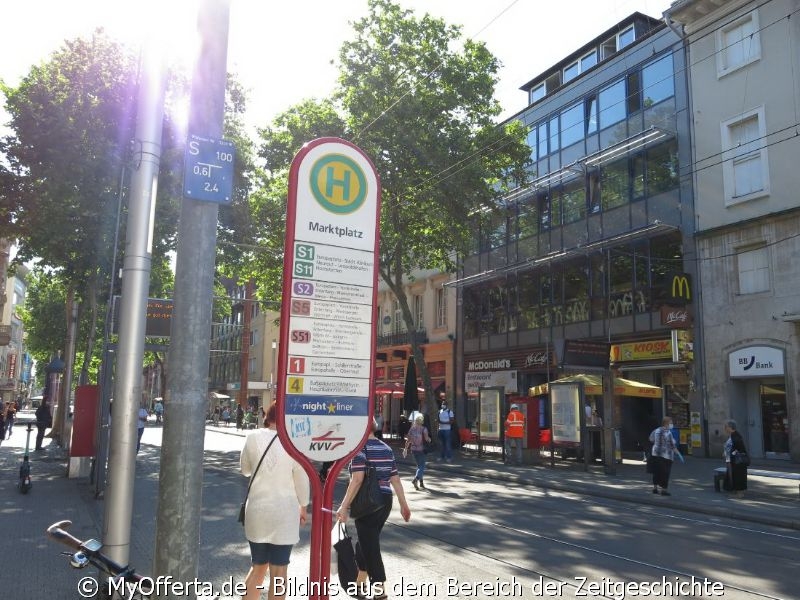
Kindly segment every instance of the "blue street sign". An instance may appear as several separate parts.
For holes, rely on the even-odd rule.
[[[231,202],[233,186],[233,172],[235,152],[234,144],[230,141],[205,138],[192,134],[187,144],[185,153],[184,174],[184,195],[189,198],[197,200],[226,204]]]

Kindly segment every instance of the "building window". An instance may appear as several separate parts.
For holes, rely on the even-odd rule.
[[[583,103],[579,103],[568,108],[561,113],[561,147],[565,148],[584,139],[584,108]]]
[[[589,53],[583,56],[580,61],[580,67],[581,73],[585,72],[590,68],[597,64],[597,52],[598,51],[594,50]]]
[[[580,73],[580,65],[577,61],[564,68],[563,73],[563,83],[566,83],[571,80],[577,77]]]
[[[726,207],[770,194],[769,193],[768,161],[766,143],[766,132],[764,106],[722,123],[721,129],[723,156],[723,178]]]
[[[559,148],[559,119],[557,115],[551,119],[549,123],[550,145],[550,151],[553,152],[557,151]]]
[[[632,25],[601,44],[600,51],[603,59],[609,58],[611,56],[619,50],[631,44],[635,39],[635,31],[633,25]]]
[[[635,37],[635,33],[633,25],[631,25],[617,35],[617,51],[629,45],[634,41]]]
[[[585,116],[586,130],[587,134],[591,134],[597,132],[598,128],[598,115],[597,96],[589,96],[585,102]]]
[[[530,102],[531,104],[544,97],[546,94],[545,84],[541,83],[530,91]]]
[[[443,286],[436,289],[436,328],[442,328],[447,327],[447,297],[446,290]]]
[[[677,188],[679,184],[678,169],[679,171],[677,142],[673,140],[667,143],[656,146],[647,150],[647,191],[650,196]]]
[[[644,105],[646,108],[673,96],[674,96],[674,71],[672,54],[671,53],[647,65],[642,70],[642,95],[644,99]]]
[[[575,181],[565,185],[562,189],[561,196],[561,207],[563,218],[563,223],[566,224],[582,220],[586,217],[586,191],[584,178],[582,177]]]
[[[739,285],[739,293],[743,295],[768,291],[770,289],[769,276],[769,256],[767,246],[740,251],[737,256]]]
[[[627,204],[629,196],[629,183],[628,160],[622,160],[602,167],[601,171],[600,182],[601,203],[603,211]]]
[[[537,234],[539,229],[538,210],[538,205],[535,199],[531,200],[529,198],[520,208],[518,219],[519,239],[525,239]]]
[[[257,362],[257,358],[250,358],[248,361],[248,372],[251,376],[252,375],[256,373]]]
[[[537,195],[537,204],[540,227],[539,225],[540,231],[546,231],[550,229],[551,225],[551,215],[550,196],[546,191]]]
[[[757,12],[754,11],[746,15],[717,31],[717,76],[721,77],[750,63],[760,59],[760,42],[758,18]]]
[[[547,123],[543,122],[538,125],[538,156],[540,159],[548,155],[548,146]]]
[[[421,330],[424,329],[424,304],[422,295],[414,295],[413,299],[414,313],[414,323],[417,330]]]
[[[531,150],[531,160],[535,162],[538,158],[537,151],[538,147],[537,142],[537,130],[536,126],[532,126],[528,132],[526,141],[529,146]]]
[[[394,311],[393,328],[395,333],[405,332],[405,327],[399,301],[395,299],[393,302],[393,313]]]
[[[626,87],[625,78],[602,90],[599,95],[600,125],[602,130],[621,121],[626,118]]]

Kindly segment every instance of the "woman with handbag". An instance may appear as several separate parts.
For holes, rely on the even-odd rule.
[[[386,575],[380,548],[380,534],[392,508],[393,498],[392,489],[397,496],[403,519],[409,522],[411,514],[398,473],[393,451],[388,445],[375,437],[374,432],[377,426],[373,421],[373,428],[364,447],[352,460],[350,466],[351,478],[337,515],[338,522],[346,522],[350,516],[351,505],[360,507],[367,504],[355,499],[363,483],[366,486],[376,479],[380,492],[373,508],[366,508],[366,514],[353,514],[358,535],[357,558],[358,565],[366,567],[365,571],[360,568],[357,582],[360,586],[357,598],[364,598],[371,593],[373,600],[382,600],[386,598]],[[362,496],[369,491],[365,486]],[[365,585],[368,577],[370,586]]]
[[[252,476],[245,507],[244,530],[251,550],[251,567],[245,579],[246,591],[243,600],[254,600],[260,597],[260,586],[269,572],[270,578],[269,599],[280,597],[275,591],[276,579],[281,578],[286,582],[289,560],[293,545],[299,541],[299,527],[307,522],[306,506],[309,502],[309,481],[303,469],[283,448],[276,429],[276,405],[274,401],[267,411],[264,421],[265,428],[257,430],[247,436],[240,458],[241,471],[244,476]]]
[[[730,490],[734,492],[735,497],[740,498],[744,498],[744,492],[747,488],[747,465],[749,461],[745,444],[741,435],[737,430],[737,426],[736,421],[732,420],[725,421],[724,430],[729,436],[724,445],[724,456],[727,468],[727,481]]]
[[[670,496],[671,494],[668,490],[669,480],[673,461],[678,451],[676,443],[671,431],[672,420],[669,416],[662,419],[662,425],[651,432],[648,440],[654,444],[651,449],[653,493],[665,496]]]
[[[426,462],[426,455],[425,451],[426,445],[431,443],[431,439],[427,428],[423,426],[424,420],[423,415],[419,414],[414,419],[414,423],[408,432],[406,439],[406,443],[403,452],[404,459],[410,449],[417,465],[415,476],[412,483],[416,489],[426,489],[423,480]]]

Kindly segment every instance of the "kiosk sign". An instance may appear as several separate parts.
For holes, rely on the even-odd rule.
[[[294,159],[290,174],[281,322],[281,349],[278,370],[278,418],[283,420],[284,439],[309,460],[330,461],[345,457],[358,447],[368,428],[370,412],[370,393],[373,388],[375,340],[374,320],[377,289],[379,182],[373,166],[360,149],[342,139],[324,138],[308,143]]]

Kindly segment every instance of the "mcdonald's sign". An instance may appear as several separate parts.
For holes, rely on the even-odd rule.
[[[686,273],[672,273],[667,277],[668,293],[667,295],[670,302],[682,305],[689,303],[692,299],[692,291],[690,275]]]

